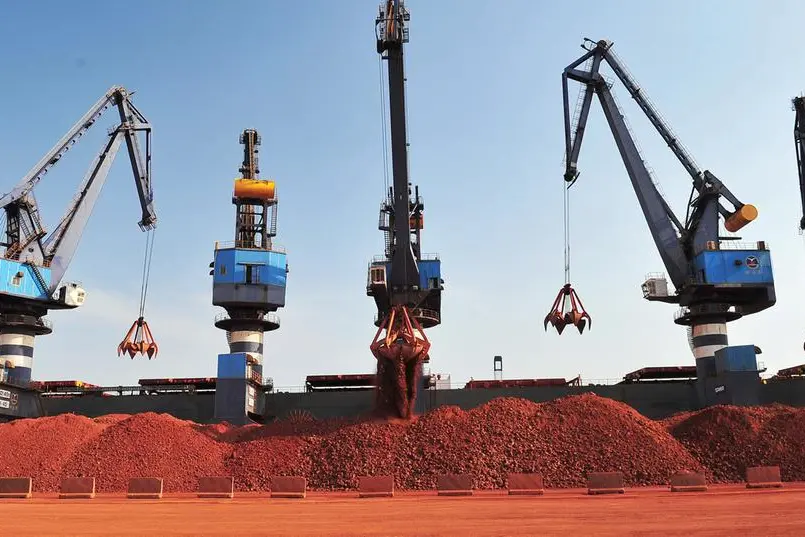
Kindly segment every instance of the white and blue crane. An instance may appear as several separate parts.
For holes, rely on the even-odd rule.
[[[154,208],[150,169],[151,125],[131,101],[132,94],[122,87],[114,85],[89,110],[0,201],[5,221],[5,238],[0,244],[4,249],[0,262],[0,366],[8,383],[24,386],[30,384],[35,336],[50,334],[53,329],[45,317],[49,310],[71,309],[83,305],[86,291],[76,282],[62,282],[120,145],[125,139],[142,211],[139,227],[145,232],[155,229],[157,219]],[[51,233],[45,231],[33,190],[46,175],[112,105],[118,108],[120,122],[108,134],[108,139],[88,170],[78,191],[59,223]],[[151,357],[159,350],[143,317],[146,281],[144,276],[140,316],[119,349],[133,354],[140,352]],[[141,149],[138,135],[145,133],[145,155]],[[150,260],[150,241],[147,241],[146,257]]]

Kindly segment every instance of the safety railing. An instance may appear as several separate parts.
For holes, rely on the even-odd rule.
[[[258,318],[250,317],[236,317],[233,319],[240,320],[264,320],[276,325],[280,325],[280,319],[279,315],[275,312],[270,312]],[[228,320],[232,319],[228,313],[223,312],[216,315],[214,319],[214,323],[217,323],[221,321]]]
[[[421,308],[416,308],[411,310],[411,314],[415,317],[426,318],[440,320],[440,314],[436,310]],[[377,323],[380,318],[379,312],[374,314],[374,322]]]
[[[765,241],[751,242],[741,241],[724,240],[720,241],[709,241],[702,247],[698,249],[696,253],[700,253],[704,251],[725,250],[729,250],[733,251],[738,250],[769,250],[769,243]]]
[[[420,255],[420,260],[425,261],[436,261],[440,259],[440,255],[437,253],[425,253]],[[385,263],[391,261],[384,255],[374,255],[372,259],[371,263]]]
[[[272,244],[270,248],[265,248],[254,246],[252,242],[238,241],[215,241],[215,250],[234,249],[247,249],[280,253],[287,253],[285,247],[280,245]]]

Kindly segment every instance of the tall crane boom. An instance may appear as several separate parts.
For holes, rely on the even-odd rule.
[[[393,181],[386,200],[382,203],[378,228],[385,233],[385,255],[370,262],[366,294],[373,297],[379,312],[374,323],[378,328],[370,348],[378,361],[378,401],[381,412],[393,408],[401,418],[409,417],[413,411],[417,392],[423,388],[422,365],[429,361],[430,344],[423,330],[441,324],[441,293],[443,285],[438,257],[423,259],[421,244],[424,206],[417,186],[412,196],[408,173],[408,147],[406,127],[405,83],[403,45],[408,42],[407,23],[411,17],[402,0],[384,0],[375,22],[377,51],[387,64],[392,168]]]
[[[669,295],[666,278],[650,277],[643,285],[644,299],[682,305],[674,323],[691,327],[692,348],[703,378],[714,372],[714,351],[727,346],[726,323],[773,306],[776,301],[770,255],[764,241],[748,246],[731,246],[727,241],[739,238],[719,236],[719,216],[724,217],[724,227],[731,232],[737,231],[758,217],[755,206],[742,203],[713,173],[698,166],[612,50],[612,42],[584,40],[585,53],[562,72],[566,156],[564,180],[571,185],[579,179],[578,160],[593,96],[597,95],[657,249],[676,290]],[[684,220],[677,218],[658,189],[611,91],[611,85],[599,71],[604,61],[608,64],[691,177],[692,188]],[[568,85],[569,80],[581,83],[583,87],[576,114],[571,116]],[[731,204],[732,210],[724,206],[722,198]]]
[[[391,243],[391,267],[390,282],[393,290],[392,297],[392,304],[409,304],[414,307],[419,301],[420,297],[412,298],[410,292],[419,288],[419,270],[417,264],[417,257],[412,246],[409,214],[410,208],[410,191],[408,169],[408,144],[406,128],[405,81],[403,53],[403,43],[408,42],[408,32],[406,24],[410,19],[410,15],[401,0],[387,0],[385,10],[381,11],[377,21],[377,50],[387,62],[388,70],[388,84],[392,170],[393,183],[392,190],[393,239]]]
[[[718,214],[725,216],[727,230],[736,231],[754,219],[756,212],[754,206],[742,204],[718,178],[708,171],[701,170],[611,50],[612,42],[599,41],[585,54],[566,68],[562,76],[563,87],[566,154],[565,181],[572,182],[578,178],[577,162],[593,96],[597,94],[654,240],[670,278],[677,289],[683,287],[689,276],[689,260],[696,250],[703,249],[708,242],[719,240]],[[607,62],[691,177],[693,182],[691,198],[684,224],[677,218],[658,190],[632,137],[623,115],[618,108],[607,82],[599,72],[602,60]],[[568,79],[585,85],[577,124],[572,124],[568,94]],[[725,197],[735,208],[731,211],[721,204],[719,197]],[[591,60],[590,71],[579,70],[578,66]]]
[[[51,280],[48,291],[52,293],[56,290],[75,252],[82,233],[122,141],[126,142],[142,212],[139,225],[142,230],[154,229],[157,220],[154,208],[150,173],[151,151],[151,125],[130,100],[130,95],[125,88],[114,85],[20,181],[11,191],[0,199],[0,207],[6,212],[6,239],[4,243],[6,259],[25,260],[50,268]],[[77,194],[53,232],[48,236],[39,216],[39,210],[32,190],[70,148],[74,146],[110,106],[117,106],[121,123],[110,132],[108,140],[90,167]],[[146,150],[143,157],[137,137],[139,131],[145,132]]]
[[[800,230],[805,230],[805,128],[805,97],[795,97],[792,101],[793,108],[795,112],[794,137],[797,160],[797,165],[799,180],[802,211],[802,216],[799,224]]]

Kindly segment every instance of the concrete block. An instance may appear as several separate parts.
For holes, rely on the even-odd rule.
[[[27,499],[32,497],[32,479],[29,477],[15,477],[11,478],[0,478],[0,498],[22,498]]]
[[[703,492],[707,491],[706,476],[702,473],[684,472],[673,475],[670,480],[671,492]]]
[[[198,498],[234,498],[234,477],[200,477],[198,487]]]
[[[437,490],[439,496],[472,496],[472,477],[468,474],[444,474],[437,476]]]
[[[751,467],[746,469],[746,487],[754,489],[759,488],[779,488],[783,486],[779,466],[763,466],[761,467]]]
[[[588,474],[588,494],[593,495],[623,493],[625,492],[624,485],[624,478],[622,472],[596,472]]]
[[[507,486],[509,495],[542,495],[544,492],[543,478],[541,474],[533,473],[510,473],[508,476]]]
[[[95,497],[95,477],[79,477],[77,478],[64,478],[61,480],[59,496],[60,499],[91,499]]]
[[[306,498],[306,493],[307,480],[305,477],[289,476],[274,476],[271,481],[271,498]]]
[[[150,477],[151,478],[130,478],[128,486],[127,497],[130,499],[161,499],[163,495],[163,479]]]
[[[390,476],[359,476],[359,498],[382,497],[394,497],[394,477]]]

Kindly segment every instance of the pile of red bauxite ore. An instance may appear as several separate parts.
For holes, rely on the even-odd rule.
[[[201,425],[162,414],[111,415],[93,419],[69,414],[0,424],[0,435],[6,447],[0,454],[0,476],[32,476],[35,492],[57,491],[61,477],[95,476],[98,492],[122,492],[131,477],[163,477],[166,492],[195,492],[199,476],[234,476],[237,490],[268,491],[272,475],[306,475],[313,490],[354,490],[361,475],[394,475],[398,489],[433,489],[439,473],[470,473],[477,489],[504,488],[509,472],[541,472],[547,487],[584,487],[587,473],[598,471],[623,471],[627,486],[667,484],[670,476],[679,471],[704,471],[714,482],[742,481],[746,466],[780,464],[785,481],[805,479],[805,410],[779,406],[752,408],[716,407],[655,422],[614,400],[586,394],[539,404],[516,398],[500,398],[468,411],[446,405],[413,420],[331,420],[284,421],[235,428],[227,424]]]
[[[682,414],[665,420],[666,429],[686,447],[689,452],[707,468],[708,477],[714,482],[734,482],[743,481],[747,467],[775,465],[780,467],[782,479],[786,481],[801,481],[805,479],[805,409],[776,405],[753,407],[715,406],[694,413]]]

